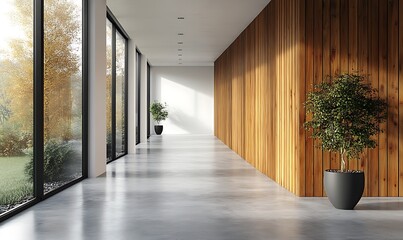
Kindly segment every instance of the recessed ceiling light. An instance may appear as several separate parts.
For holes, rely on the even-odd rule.
[[[185,34],[183,33],[178,33],[179,36],[183,36]]]
[[[180,20],[184,20],[184,18],[185,17],[181,16],[176,19]]]
[[[178,42],[178,44],[183,44],[183,42]]]

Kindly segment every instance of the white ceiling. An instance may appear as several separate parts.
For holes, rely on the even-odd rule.
[[[270,0],[107,0],[108,6],[130,37],[134,41],[141,53],[145,55],[152,66],[213,66],[215,60],[236,38],[263,9]],[[178,20],[178,17],[184,17],[184,20]],[[184,33],[183,37],[177,34]],[[182,46],[177,42],[183,42]],[[183,49],[182,53],[177,49]],[[181,53],[182,57],[177,56]]]

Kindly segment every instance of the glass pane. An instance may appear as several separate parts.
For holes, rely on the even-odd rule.
[[[0,126],[0,215],[28,201],[33,198],[33,162],[32,158],[33,114],[33,9],[32,0],[2,0],[0,12]]]
[[[107,69],[106,76],[106,112],[107,134],[107,162],[113,160],[112,157],[112,23],[108,20],[107,19],[106,28],[106,54],[107,66],[106,71]]]
[[[136,120],[135,125],[136,123],[136,144],[140,143],[140,108],[141,100],[140,96],[141,96],[140,92],[141,84],[140,80],[141,78],[141,55],[137,50],[136,53],[136,63],[137,61],[136,68],[136,73],[137,71],[136,80],[137,95],[136,102],[137,102],[136,107],[135,116]]]
[[[45,193],[53,190],[69,182],[82,176],[82,0],[44,0],[44,50],[45,54],[44,75],[44,160],[44,185]]]
[[[125,154],[125,94],[125,40],[117,31],[116,38],[116,157],[120,156]]]

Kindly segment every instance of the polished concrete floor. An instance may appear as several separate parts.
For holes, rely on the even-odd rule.
[[[106,176],[95,179],[88,179],[62,192],[0,224],[0,239],[27,240],[31,239],[46,240],[82,239],[111,240],[129,239],[138,240],[158,239],[177,240],[199,240],[307,239],[403,239],[403,198],[363,198],[354,211],[335,210],[326,198],[297,198],[254,169],[213,136],[173,136],[165,135],[151,138],[149,143],[139,145],[136,154],[126,156],[108,165]]]

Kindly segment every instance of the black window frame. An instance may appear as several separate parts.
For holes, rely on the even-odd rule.
[[[141,52],[137,49],[136,50],[136,101],[136,116],[137,114],[136,123],[136,145],[140,143],[141,141],[140,128],[141,130],[141,64],[142,56]]]
[[[116,160],[128,154],[128,46],[129,36],[116,18],[108,7],[107,8],[106,18],[111,22],[112,26],[112,86],[111,90],[112,92],[111,96],[112,100],[111,116],[112,124],[111,159],[106,159],[107,164]],[[124,151],[122,155],[116,156],[116,34],[118,33],[124,38],[125,42],[125,66],[124,87],[124,91],[125,95],[124,100]]]
[[[147,139],[151,136],[150,123],[150,92],[151,72],[151,66],[148,61],[147,64]]]
[[[88,0],[82,0],[82,173],[80,177],[46,193],[44,191],[44,100],[44,14],[45,0],[33,0],[33,91],[33,166],[34,170],[33,175],[33,198],[29,201],[18,206],[0,215],[0,222],[4,221],[42,201],[66,189],[88,177],[88,114],[89,110],[88,97],[88,10]]]

